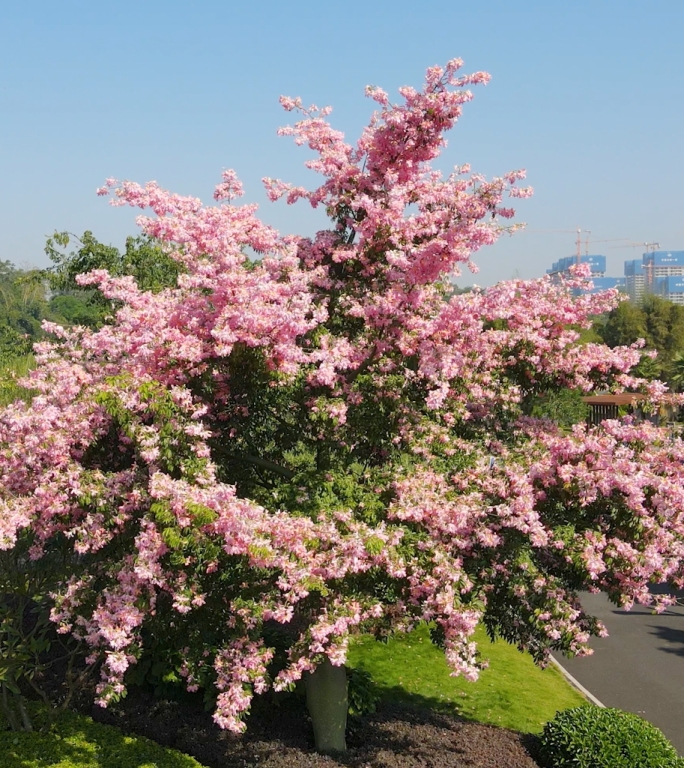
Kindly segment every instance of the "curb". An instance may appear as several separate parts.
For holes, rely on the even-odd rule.
[[[581,684],[577,679],[573,677],[553,655],[550,655],[549,658],[553,665],[559,670],[572,686],[578,690],[590,701],[595,705],[601,708],[606,708],[606,706]]]

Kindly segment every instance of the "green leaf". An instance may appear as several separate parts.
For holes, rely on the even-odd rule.
[[[162,538],[167,546],[171,549],[179,549],[183,542],[183,538],[177,528],[167,527],[162,530]]]

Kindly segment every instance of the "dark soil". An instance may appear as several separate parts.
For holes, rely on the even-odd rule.
[[[126,732],[142,735],[191,755],[210,768],[400,768],[539,768],[532,756],[536,750],[536,738],[504,729],[461,720],[454,717],[404,705],[383,704],[376,714],[350,721],[347,738],[348,751],[334,756],[314,752],[311,726],[302,701],[292,696],[276,705],[271,701],[255,702],[246,733],[240,737],[221,731],[213,722],[209,713],[192,703],[164,700],[139,692],[133,692],[115,708],[104,710],[95,705],[89,713],[96,720],[114,725]]]

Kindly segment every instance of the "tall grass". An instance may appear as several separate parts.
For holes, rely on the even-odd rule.
[[[23,377],[27,375],[29,371],[35,367],[35,360],[34,355],[30,354],[22,357],[12,358],[8,360],[0,362],[0,407],[3,407],[19,399],[27,401],[32,397],[32,391],[20,386],[17,382]]]

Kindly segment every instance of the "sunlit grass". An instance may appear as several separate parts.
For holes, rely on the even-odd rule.
[[[351,648],[349,662],[351,666],[362,668],[371,674],[384,699],[410,703],[452,713],[468,719],[502,726],[524,732],[539,733],[546,722],[559,710],[587,703],[583,696],[571,687],[556,668],[539,669],[530,657],[502,640],[491,644],[483,629],[478,629],[476,638],[483,657],[489,660],[489,666],[475,683],[451,676],[442,652],[431,643],[427,629],[422,627],[408,635],[399,635],[385,644],[368,637],[359,638]]]

